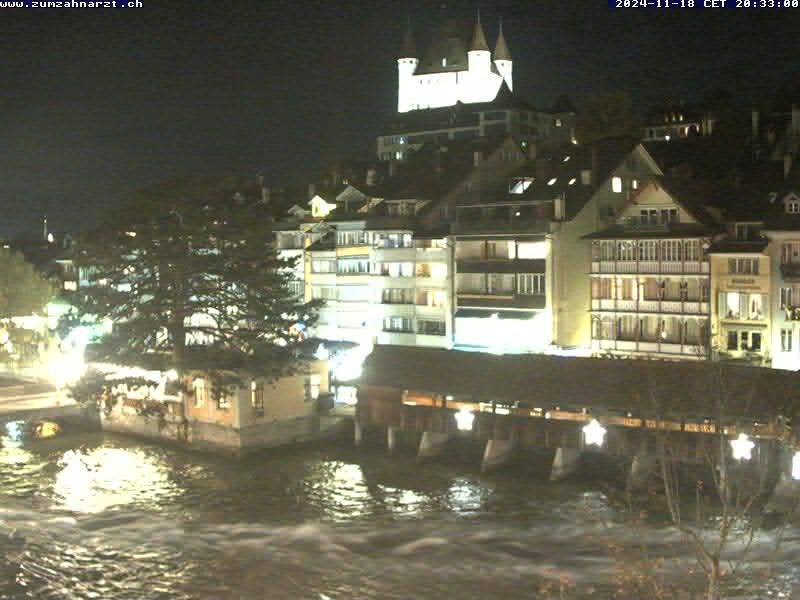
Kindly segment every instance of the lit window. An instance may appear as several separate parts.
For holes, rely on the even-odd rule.
[[[786,203],[786,212],[792,214],[796,214],[800,213],[800,201],[795,200],[791,200]]]
[[[443,68],[447,66],[447,58],[445,57],[443,57],[441,63]]]
[[[560,118],[559,120],[558,117],[555,121],[555,127],[560,127],[562,126],[562,122]]]
[[[318,399],[320,394],[320,386],[321,380],[320,375],[316,374],[314,375],[306,376],[304,383],[304,397],[306,402]]]
[[[253,410],[254,416],[259,417],[264,416],[264,387],[263,383],[256,383],[254,380],[251,384],[251,403]]]
[[[551,178],[548,182],[547,186],[551,186],[555,184],[557,180],[557,178]]]
[[[65,281],[63,287],[65,291],[76,291],[77,289],[77,282],[75,281]]]
[[[622,191],[622,181],[621,177],[613,177],[612,180],[612,191],[616,193],[621,193]]]
[[[793,331],[790,329],[781,329],[781,352],[792,352],[792,343]]]
[[[638,179],[633,179],[631,183],[632,187],[632,189],[637,190],[639,187],[639,183]]]
[[[574,177],[569,180],[568,185],[572,186],[573,185],[576,183],[576,177],[575,179]]]
[[[219,410],[226,411],[230,409],[231,405],[230,397],[222,392],[217,399],[217,409]]]

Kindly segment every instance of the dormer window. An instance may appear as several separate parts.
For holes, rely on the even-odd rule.
[[[786,212],[790,214],[800,214],[800,200],[795,199],[791,199],[786,202]]]

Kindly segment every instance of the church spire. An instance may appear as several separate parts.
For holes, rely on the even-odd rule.
[[[499,25],[499,32],[494,53],[494,60],[498,61],[499,60],[511,61],[512,59],[509,49],[504,36],[502,19],[501,17]]]
[[[488,44],[482,27],[480,15],[480,11],[478,10],[476,22],[470,46],[469,51],[484,51],[489,52]]]
[[[403,37],[401,48],[401,53],[400,58],[417,58],[417,52],[412,29],[411,26],[411,21],[409,17],[407,27]]]

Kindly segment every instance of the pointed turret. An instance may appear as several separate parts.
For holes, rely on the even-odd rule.
[[[501,18],[499,26],[499,32],[494,53],[494,60],[498,61],[502,60],[507,61],[512,61],[512,58],[504,36],[503,29],[502,20]]]
[[[403,36],[400,55],[398,58],[417,58],[417,52],[410,20],[409,20],[407,28]]]
[[[497,71],[503,78],[509,89],[513,90],[513,83],[512,79],[513,65],[510,52],[504,36],[502,18],[499,24],[499,32],[494,53],[494,61]]]
[[[414,92],[413,77],[419,63],[413,36],[410,19],[409,19],[407,28],[404,34],[402,44],[400,55],[397,60],[398,64],[398,112],[405,112],[414,108],[415,103],[413,98]]]
[[[471,41],[469,51],[484,51],[489,52],[489,47],[483,30],[479,11],[478,10],[477,17]]]

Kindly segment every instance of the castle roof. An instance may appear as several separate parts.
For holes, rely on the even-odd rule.
[[[480,13],[479,13],[474,27],[469,50],[472,51],[483,51],[490,52],[482,26],[480,18]]]
[[[400,58],[417,58],[417,52],[412,29],[411,29],[410,21],[404,34],[401,47]]]
[[[415,74],[425,74],[442,73],[467,70],[468,66],[467,51],[468,45],[468,26],[462,21],[450,18],[434,31],[433,37],[418,66]]]
[[[501,20],[498,36],[494,53],[494,60],[502,60],[511,61],[512,59],[511,55],[504,36],[502,25],[502,21]]]

